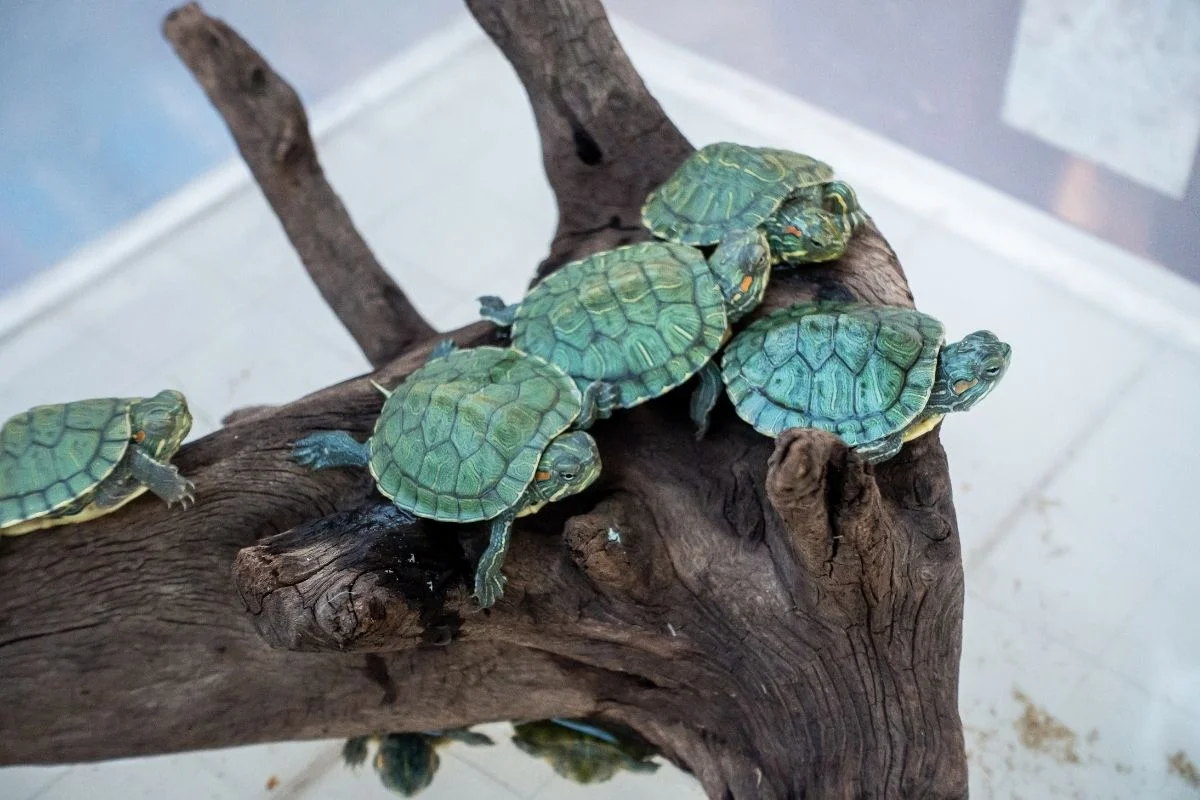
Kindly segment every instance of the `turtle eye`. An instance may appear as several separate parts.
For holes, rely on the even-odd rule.
[[[995,378],[1000,374],[1001,370],[1001,366],[994,364],[985,369],[984,372],[985,377],[991,378]]]
[[[570,482],[574,481],[576,478],[576,473],[572,472],[562,472],[562,477],[565,481]]]

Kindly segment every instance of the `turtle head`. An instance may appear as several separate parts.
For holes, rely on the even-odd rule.
[[[383,736],[373,762],[373,766],[383,785],[388,789],[407,797],[413,796],[430,785],[440,764],[440,759],[434,746],[434,737],[419,733],[394,733]]]
[[[191,429],[192,419],[184,394],[174,390],[164,390],[153,397],[139,401],[131,409],[132,434],[135,442],[139,443],[156,459],[168,457],[175,453]]]
[[[773,258],[777,261],[810,263],[828,261],[839,258],[844,254],[849,235],[840,217],[805,201],[789,201],[764,223]]]
[[[932,391],[927,407],[928,411],[943,413],[967,410],[986,397],[1004,375],[1010,362],[1011,346],[1001,341],[991,331],[977,331],[956,342],[947,345],[942,349]]]
[[[583,490],[597,478],[601,470],[601,461],[595,441],[589,434],[581,431],[569,431],[552,440],[543,453],[536,470],[534,480],[534,489],[544,502],[552,502]]]
[[[725,298],[730,321],[735,321],[754,309],[762,300],[770,275],[771,258],[766,234],[759,229],[733,231],[722,238],[709,260],[709,265]]]

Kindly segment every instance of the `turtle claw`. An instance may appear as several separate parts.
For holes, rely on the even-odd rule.
[[[195,505],[195,484],[186,479],[180,478],[176,485],[176,491],[175,495],[167,500],[167,505],[168,509],[172,508],[177,502],[182,510],[186,510]]]
[[[477,574],[475,584],[475,597],[481,608],[491,608],[503,595],[507,580],[505,576],[497,570],[492,575]]]
[[[302,465],[317,470],[318,466],[329,458],[329,449],[318,435],[312,435],[296,441],[293,445],[291,452],[292,459]]]

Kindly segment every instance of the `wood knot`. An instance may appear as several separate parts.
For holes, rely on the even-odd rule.
[[[647,584],[651,571],[640,534],[620,516],[608,513],[595,512],[570,518],[564,526],[564,538],[573,562],[599,587],[615,587],[627,592]]]

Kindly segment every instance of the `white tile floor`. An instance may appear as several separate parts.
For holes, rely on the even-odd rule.
[[[945,425],[967,567],[967,600],[960,700],[970,748],[972,797],[1196,797],[1200,790],[1169,763],[1200,758],[1200,640],[1190,614],[1198,599],[1194,562],[1200,550],[1183,477],[1200,473],[1200,349],[1200,291],[863,132],[628,28],[620,28],[632,56],[669,112],[694,143],[727,138],[807,149],[842,167],[902,257],[921,308],[944,319],[955,336],[987,326],[1014,344],[1014,364],[1004,383],[982,407]],[[188,392],[201,435],[233,408],[288,399],[366,370],[366,362],[316,294],[255,187],[243,185],[215,207],[179,223],[171,234],[124,256],[96,283],[13,332],[0,317],[0,419],[36,403],[96,394],[138,394],[171,384]],[[473,319],[475,293],[518,296],[553,231],[554,214],[524,93],[501,58],[481,36],[459,35],[434,68],[409,81],[395,63],[368,81],[367,101],[320,137],[326,171],[382,260],[429,319],[447,329]],[[305,742],[68,767],[0,769],[0,798],[60,800],[77,797],[328,798],[387,796],[368,769],[353,773],[337,764],[338,742]],[[666,765],[653,776],[621,776],[600,788],[578,789],[506,744],[490,748],[451,747],[426,798],[701,797],[695,781]],[[494,241],[484,249],[456,235],[447,207]],[[504,744],[505,725],[483,727]]]

